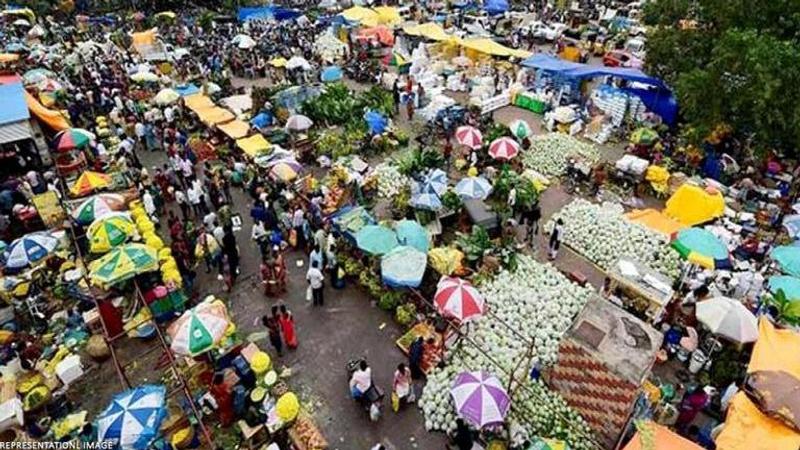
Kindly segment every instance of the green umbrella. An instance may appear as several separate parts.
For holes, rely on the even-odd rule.
[[[530,136],[533,132],[527,122],[518,119],[513,121],[509,124],[509,128],[513,136],[519,139],[523,139]]]
[[[654,130],[647,128],[639,128],[632,133],[630,139],[633,144],[642,145],[653,145],[659,138],[658,134]]]
[[[375,255],[382,255],[387,253],[399,245],[396,234],[393,230],[379,225],[367,225],[360,229],[356,235],[356,241],[359,248],[368,253]]]
[[[90,268],[89,277],[96,283],[107,286],[132,278],[136,275],[159,269],[156,249],[143,244],[127,244],[116,248],[97,260],[92,262],[89,267]]]

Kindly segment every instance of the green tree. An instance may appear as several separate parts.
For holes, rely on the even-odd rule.
[[[664,79],[674,87],[690,136],[699,141],[721,123],[729,124],[740,137],[751,139],[756,146],[792,153],[800,146],[800,76],[800,2],[793,0],[660,0],[649,3],[644,12],[644,20],[649,26],[647,68],[651,73]]]

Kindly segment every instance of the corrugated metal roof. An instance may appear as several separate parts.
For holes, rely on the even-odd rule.
[[[20,82],[5,84],[0,84],[0,102],[2,102],[2,107],[0,107],[0,125],[14,122],[27,121],[30,117],[30,115],[24,95],[24,88]]]
[[[28,120],[22,120],[22,121],[0,124],[0,144],[3,144],[31,138],[34,136]]]

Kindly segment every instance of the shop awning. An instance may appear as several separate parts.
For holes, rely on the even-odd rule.
[[[486,38],[474,38],[472,39],[463,39],[460,43],[463,47],[494,56],[525,58],[530,56],[531,52],[509,48],[490,39]]]
[[[217,125],[218,129],[224,133],[228,136],[233,139],[239,139],[244,137],[248,134],[250,127],[248,123],[238,120],[234,120],[229,122],[222,124]]]
[[[662,89],[669,90],[664,82],[657,78],[649,76],[640,70],[627,68],[596,66],[571,62],[549,55],[540,53],[529,57],[521,63],[523,66],[535,69],[557,72],[565,76],[579,78],[590,78],[600,76],[611,76],[654,86]]]
[[[217,106],[213,106],[209,108],[206,108],[195,111],[202,122],[208,126],[222,124],[235,119],[234,114],[228,110]]]
[[[692,226],[701,224],[722,216],[724,212],[725,204],[723,196],[719,192],[711,193],[698,186],[686,183],[678,188],[678,189],[666,203],[665,214],[675,219],[684,225],[688,226]]]
[[[25,91],[21,82],[14,82],[12,83],[0,84],[0,96],[3,100],[3,108],[0,108],[0,125],[4,124],[13,123],[30,119],[30,114],[25,99]]]
[[[409,35],[423,37],[430,40],[439,41],[443,41],[452,39],[456,39],[454,36],[447,34],[441,26],[432,22],[406,27],[402,30]]]
[[[149,30],[141,32],[131,33],[132,43],[132,47],[137,48],[141,46],[147,46],[155,44],[157,34],[157,30],[158,29],[154,28]]]
[[[800,345],[800,333],[785,329],[778,330],[767,320],[762,317],[759,322],[759,337],[754,346],[748,368],[748,373],[759,371],[784,371],[800,379],[800,361],[796,358],[787,358],[786,355],[795,354]]]
[[[212,100],[208,97],[202,94],[193,94],[184,97],[184,102],[187,108],[197,113],[197,111],[215,106]]]
[[[764,415],[748,397],[744,392],[739,392],[734,397],[729,407],[724,427],[715,441],[717,448],[727,450],[797,450],[800,446],[800,433],[796,432],[779,421]]]
[[[361,25],[371,27],[376,26],[380,23],[380,19],[378,13],[370,9],[359,6],[355,6],[343,11],[340,15],[350,21],[359,22]]]
[[[262,153],[270,148],[270,143],[260,134],[256,134],[246,138],[238,139],[236,142],[237,145],[247,156],[254,157]]]
[[[387,6],[379,6],[372,9],[378,15],[379,23],[390,26],[396,25],[402,22],[402,19],[399,13],[398,8]]]
[[[643,443],[645,439],[639,430],[622,450],[702,450],[702,447],[682,437],[668,428],[648,420],[643,426],[647,427],[650,435],[647,440],[654,445],[650,447]]]

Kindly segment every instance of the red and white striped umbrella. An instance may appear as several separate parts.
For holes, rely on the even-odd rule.
[[[437,286],[437,291],[434,297],[434,302],[440,314],[447,317],[451,317],[463,322],[482,315],[485,311],[485,301],[476,288],[468,282],[458,278],[444,276],[440,280]]]
[[[479,149],[483,145],[482,134],[478,129],[470,126],[462,126],[457,129],[455,134],[457,142],[472,149]]]
[[[515,157],[519,152],[520,148],[518,143],[510,137],[503,137],[498,139],[497,139],[490,144],[489,153],[494,159],[509,160]]]

